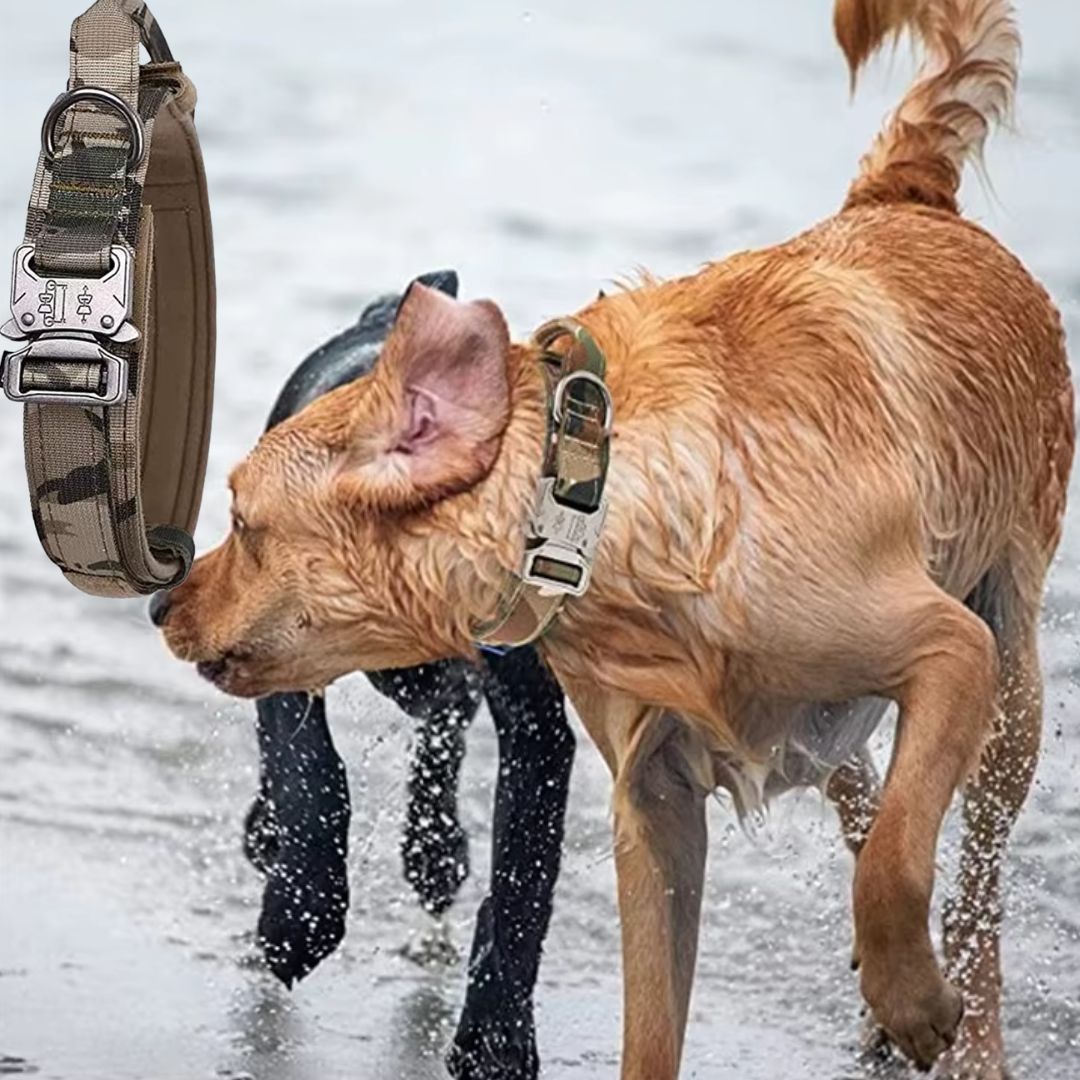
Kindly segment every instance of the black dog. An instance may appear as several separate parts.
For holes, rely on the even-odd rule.
[[[453,1075],[464,1080],[534,1080],[539,1070],[531,1003],[559,865],[574,741],[564,713],[563,694],[531,648],[500,655],[486,654],[479,670],[459,660],[367,675],[374,686],[420,723],[408,784],[408,811],[402,850],[405,876],[427,910],[436,916],[448,908],[468,872],[468,840],[457,818],[457,783],[466,729],[485,696],[497,730],[500,761],[493,828],[493,857],[490,890],[480,908],[471,954],[465,1005],[447,1063]],[[333,745],[322,698],[284,693],[257,702],[261,789],[246,819],[245,852],[267,876],[258,933],[269,967],[287,985],[309,974],[342,940],[349,897],[345,860],[351,806],[344,766]],[[327,343],[302,364],[283,389],[267,426],[273,426],[320,395],[369,371],[392,324],[400,297],[389,297],[368,306],[357,325]],[[456,296],[457,275],[447,271],[419,279]]]

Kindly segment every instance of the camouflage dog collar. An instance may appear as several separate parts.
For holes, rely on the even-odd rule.
[[[14,254],[11,318],[0,330],[3,387],[8,398],[24,403],[25,456],[33,515],[42,547],[75,586],[96,596],[131,596],[173,586],[184,578],[194,558],[193,531],[201,498],[212,407],[215,301],[210,219],[201,154],[193,122],[196,92],[174,60],[158,25],[142,0],[98,0],[72,26],[69,87],[46,114],[24,241]],[[140,42],[146,47],[151,62],[140,67]]]
[[[540,349],[549,391],[549,439],[533,512],[528,524],[523,563],[520,573],[508,575],[494,618],[476,628],[475,639],[482,648],[495,650],[521,646],[537,640],[553,623],[568,596],[582,596],[587,589],[608,506],[604,491],[608,466],[613,417],[611,397],[604,380],[606,361],[590,331],[573,319],[561,319],[544,324],[533,338]]]

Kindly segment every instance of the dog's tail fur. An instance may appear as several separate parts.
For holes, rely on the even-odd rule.
[[[927,56],[921,72],[862,160],[860,173],[848,193],[845,208],[878,204],[917,203],[958,213],[957,194],[964,164],[969,158],[979,159],[991,124],[1010,118],[1019,63],[1020,39],[1009,0],[837,0],[834,15],[835,32],[851,69],[853,86],[859,69],[882,44],[908,30],[924,45]]]

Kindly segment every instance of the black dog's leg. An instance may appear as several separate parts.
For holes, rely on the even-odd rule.
[[[480,907],[471,956],[465,1007],[446,1063],[457,1080],[533,1080],[538,1074],[532,995],[552,908],[552,899],[560,863],[565,814],[575,743],[566,718],[562,692],[533,649],[519,649],[502,657],[486,656],[485,690],[498,735],[500,761],[493,828],[493,860],[490,893]]]
[[[268,786],[270,781],[267,763],[262,754],[260,745],[260,780],[259,791],[248,810],[244,820],[243,835],[243,851],[249,862],[262,874],[268,874],[279,853],[280,847],[279,829],[275,812],[269,794]]]
[[[245,852],[267,876],[257,934],[272,973],[288,986],[306,975],[337,947],[344,935],[349,898],[346,861],[350,815],[350,802],[345,768],[333,744],[327,722],[323,698],[301,693],[276,695],[258,700],[258,735],[261,763],[260,792],[246,820]]]
[[[345,860],[350,810],[346,775],[328,729],[324,701],[304,694],[280,694],[258,701],[260,789],[245,819],[244,848],[247,858],[267,877],[258,934],[269,966],[287,985],[311,972],[342,940],[349,895]],[[405,875],[429,912],[438,916],[449,906],[468,873],[468,842],[457,816],[457,780],[464,749],[464,731],[480,705],[479,676],[464,662],[449,661],[405,670],[370,673],[369,678],[375,688],[420,722],[410,773],[409,798],[403,853]]]
[[[468,837],[459,822],[457,799],[459,769],[465,752],[465,731],[477,712],[481,695],[479,675],[468,665],[459,661],[446,661],[403,670],[368,673],[373,686],[419,722],[409,772],[407,813],[402,848],[405,877],[417,893],[425,910],[436,917],[448,909],[469,871]]]

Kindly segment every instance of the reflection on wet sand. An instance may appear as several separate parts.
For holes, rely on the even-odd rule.
[[[416,987],[400,1000],[393,1013],[390,1035],[386,1052],[380,1056],[374,1075],[379,1080],[394,1080],[402,1075],[419,1080],[440,1080],[446,1075],[442,1063],[442,1053],[452,1033],[456,1017],[452,999],[439,984],[426,984]]]
[[[220,1076],[235,1080],[316,1080],[312,1073],[294,1058],[294,1050],[305,1042],[306,1022],[283,987],[267,974],[260,974],[249,979],[229,1007],[230,1045],[230,1060],[235,1055],[238,1064],[218,1071]]]

